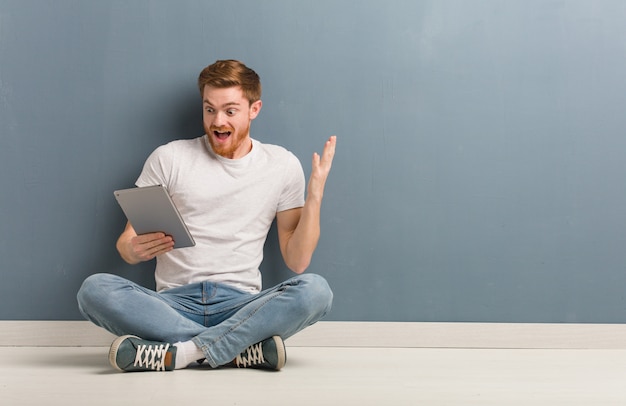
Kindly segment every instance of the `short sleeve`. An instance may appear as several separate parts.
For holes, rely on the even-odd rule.
[[[172,155],[169,150],[168,145],[163,145],[153,151],[144,164],[143,169],[135,184],[139,187],[158,185],[162,185],[169,187],[170,174],[172,166]]]
[[[295,208],[301,207],[304,205],[305,183],[305,176],[300,162],[296,156],[289,152],[287,160],[286,161],[284,175],[284,184],[278,205],[277,212],[283,211]]]

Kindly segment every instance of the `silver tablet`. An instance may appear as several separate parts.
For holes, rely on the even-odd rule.
[[[153,232],[162,232],[173,237],[175,244],[174,248],[181,248],[195,246],[195,242],[183,220],[164,186],[158,184],[157,186],[139,187],[114,191],[115,198],[138,235]]]

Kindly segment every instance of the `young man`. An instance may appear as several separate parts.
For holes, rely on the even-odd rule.
[[[176,242],[163,233],[137,234],[129,222],[115,245],[122,258],[131,265],[156,258],[156,292],[114,275],[97,273],[86,279],[77,295],[80,311],[87,319],[119,336],[110,347],[109,358],[112,366],[121,371],[170,370],[184,368],[204,358],[213,368],[225,365],[279,369],[285,364],[286,356],[283,340],[321,319],[331,308],[332,293],[324,278],[313,274],[302,274],[308,267],[320,235],[320,211],[325,183],[331,168],[336,142],[334,135],[327,140],[321,155],[313,154],[312,169],[305,196],[305,181],[302,168],[297,158],[282,147],[262,143],[249,137],[250,123],[261,111],[261,84],[257,74],[237,60],[216,61],[201,72],[198,83],[202,98],[205,135],[195,139],[174,141],[155,150],[147,160],[136,184],[140,187],[159,184],[165,185],[197,243],[194,247],[176,249]],[[280,250],[287,266],[298,275],[270,289],[261,291],[261,276],[258,268],[262,260],[264,242],[273,219],[276,218]]]

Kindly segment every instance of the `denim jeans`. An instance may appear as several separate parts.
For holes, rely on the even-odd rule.
[[[153,291],[121,277],[109,274],[94,274],[85,280],[77,295],[79,309],[86,319],[116,335],[132,334],[148,340],[172,343],[191,340],[203,351],[209,364],[214,368],[229,363],[247,347],[275,335],[285,339],[319,320],[330,310],[333,295],[325,279],[315,274],[298,275],[274,287],[253,295],[224,284],[208,282],[195,283],[159,292]]]

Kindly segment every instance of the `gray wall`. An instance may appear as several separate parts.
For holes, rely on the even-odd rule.
[[[626,2],[619,0],[530,0],[252,1],[69,1],[0,0],[0,204],[0,319],[79,319],[74,296],[84,277],[96,272],[115,272],[152,287],[151,264],[130,268],[119,259],[113,245],[125,222],[111,191],[132,185],[147,155],[157,146],[172,139],[196,137],[202,133],[200,101],[194,82],[201,68],[217,59],[237,57],[259,71],[264,85],[264,109],[252,128],[254,138],[286,146],[299,156],[308,175],[311,155],[331,133],[339,136],[338,150],[323,209],[323,237],[310,270],[326,276],[337,295],[332,320],[547,322],[625,322],[626,250],[626,135]],[[273,229],[263,270],[268,284],[289,276],[278,254]]]

